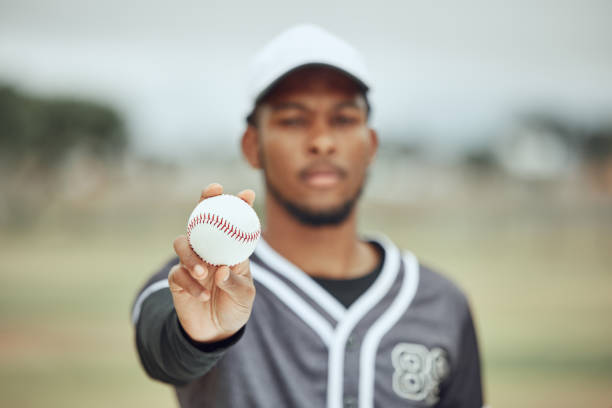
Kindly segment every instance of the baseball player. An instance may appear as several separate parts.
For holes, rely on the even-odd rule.
[[[357,203],[379,142],[368,121],[370,107],[367,97],[371,83],[361,55],[346,42],[314,25],[299,25],[279,35],[257,54],[250,68],[250,94],[252,105],[242,139],[242,151],[248,163],[264,175],[266,224],[260,242],[250,259],[234,267],[206,265],[191,249],[185,235],[174,240],[176,257],[149,279],[137,295],[132,312],[138,354],[149,377],[174,385],[181,407],[388,407],[483,407],[478,346],[469,306],[463,293],[446,278],[421,264],[413,253],[401,250],[383,235],[364,237],[357,232]],[[223,193],[223,186],[213,183],[202,192],[200,200]],[[237,195],[252,206],[255,197],[253,190],[245,190]]]

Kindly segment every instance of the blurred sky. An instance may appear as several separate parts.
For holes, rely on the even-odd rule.
[[[374,123],[383,137],[416,140],[425,135],[438,149],[457,149],[489,139],[516,114],[534,111],[548,111],[580,123],[595,123],[612,117],[612,1],[579,0],[571,1],[400,1],[358,2],[313,0],[305,2],[271,1],[199,1],[117,0],[95,1],[71,0],[0,0],[0,78],[28,91],[47,95],[66,94],[98,98],[116,104],[125,114],[134,137],[133,150],[145,155],[180,155],[219,141],[230,150],[236,148],[247,104],[245,96],[245,65],[258,48],[280,31],[298,22],[314,22],[347,39],[364,53],[374,79]]]

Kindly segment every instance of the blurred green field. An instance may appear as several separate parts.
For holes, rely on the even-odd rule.
[[[487,401],[493,407],[612,407],[612,210],[606,202],[579,205],[542,200],[536,202],[499,206],[448,203],[437,206],[386,204],[369,201],[362,206],[362,231],[381,231],[420,257],[422,261],[443,271],[467,290],[473,306],[481,344]],[[0,239],[0,407],[87,407],[132,406],[165,407],[176,406],[172,388],[149,380],[139,366],[134,348],[129,313],[134,294],[150,273],[171,255],[171,240],[183,231],[185,220],[194,203],[187,200],[120,201],[115,198],[110,203],[95,199],[96,205],[58,204],[47,209],[38,221],[26,228],[3,228]]]

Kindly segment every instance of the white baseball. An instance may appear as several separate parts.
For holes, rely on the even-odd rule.
[[[196,206],[189,218],[187,226],[187,236],[193,250],[205,261],[214,265],[224,265],[233,266],[247,259],[253,252],[260,237],[260,221],[255,211],[244,200],[232,195],[223,194],[205,199]]]

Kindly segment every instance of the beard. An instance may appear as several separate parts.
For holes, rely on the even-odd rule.
[[[293,202],[282,194],[273,184],[269,178],[265,168],[263,169],[264,176],[267,189],[277,202],[295,219],[299,222],[304,225],[316,227],[333,226],[341,224],[347,219],[361,195],[367,178],[367,173],[355,194],[339,206],[323,210],[314,210],[302,205]]]

